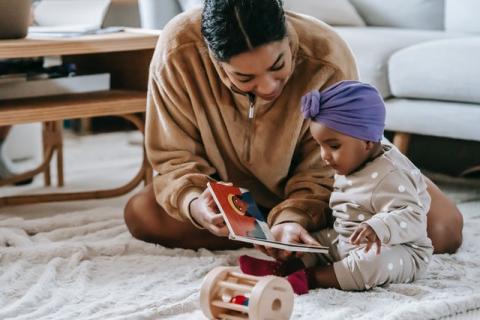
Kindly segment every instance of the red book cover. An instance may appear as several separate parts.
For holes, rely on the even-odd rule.
[[[292,244],[275,241],[265,218],[248,190],[234,186],[213,182],[209,182],[208,187],[216,203],[224,218],[230,233],[230,238],[236,240],[253,243],[265,246],[277,248],[290,251],[298,251],[324,253],[328,252],[328,247],[314,246],[303,244]]]

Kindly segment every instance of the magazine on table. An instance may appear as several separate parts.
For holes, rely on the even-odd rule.
[[[264,216],[256,204],[251,194],[248,190],[234,186],[213,182],[209,182],[208,187],[220,211],[223,216],[228,229],[230,239],[251,243],[264,246],[276,248],[289,251],[294,251],[318,253],[328,253],[328,247],[303,244],[296,244],[286,243],[274,240],[274,238]]]

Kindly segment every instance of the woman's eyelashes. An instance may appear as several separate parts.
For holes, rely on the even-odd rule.
[[[274,72],[282,70],[285,66],[285,62],[282,62],[282,63],[269,69],[269,71]],[[239,82],[244,83],[250,82],[250,81],[254,79],[254,77],[252,76],[248,77],[245,77],[241,79],[238,79]]]
[[[247,77],[249,78],[238,79],[239,82],[244,83],[250,82],[253,78],[254,77]]]
[[[272,71],[278,71],[284,68],[285,64],[285,62],[282,62],[282,63],[276,66],[274,66],[269,70]]]

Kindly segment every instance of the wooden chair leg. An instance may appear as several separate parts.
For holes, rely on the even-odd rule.
[[[63,121],[58,121],[56,122],[55,123],[56,147],[57,155],[57,182],[59,187],[65,186],[64,185],[64,175],[63,146]]]
[[[402,132],[396,132],[393,139],[393,143],[399,150],[401,152],[405,155],[407,154],[408,148],[410,142],[411,136],[411,134]]]
[[[43,153],[44,160],[47,155],[49,147],[51,143],[50,138],[51,122],[45,122],[41,125],[43,126],[42,133]],[[50,186],[51,184],[51,177],[50,164],[49,164],[45,167],[44,174],[44,182],[45,186]]]

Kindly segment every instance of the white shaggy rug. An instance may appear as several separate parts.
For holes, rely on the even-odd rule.
[[[127,231],[122,218],[123,197],[117,202],[88,202],[0,208],[0,319],[203,319],[198,303],[199,289],[203,277],[215,266],[234,265],[238,256],[252,250],[214,252],[168,249],[134,240]],[[480,259],[479,255],[480,231],[480,200],[461,203],[460,208],[465,217],[464,244],[455,255],[435,255],[426,277],[412,284],[395,284],[365,292],[350,293],[332,289],[311,291],[308,295],[296,296],[293,319],[422,319],[439,318],[480,308]],[[67,161],[71,161],[67,177],[70,184],[87,185],[80,174],[76,176],[75,163],[84,168],[90,161],[90,176],[95,174],[96,161],[89,155],[84,155],[81,161],[78,149],[87,150],[86,144],[94,145],[101,150],[102,143],[125,141],[129,138],[124,135],[106,135],[76,139],[67,143]],[[120,142],[113,153],[122,155],[114,171],[119,175],[126,173],[128,179],[138,162],[138,147]],[[105,173],[106,167],[100,164],[97,173]]]

